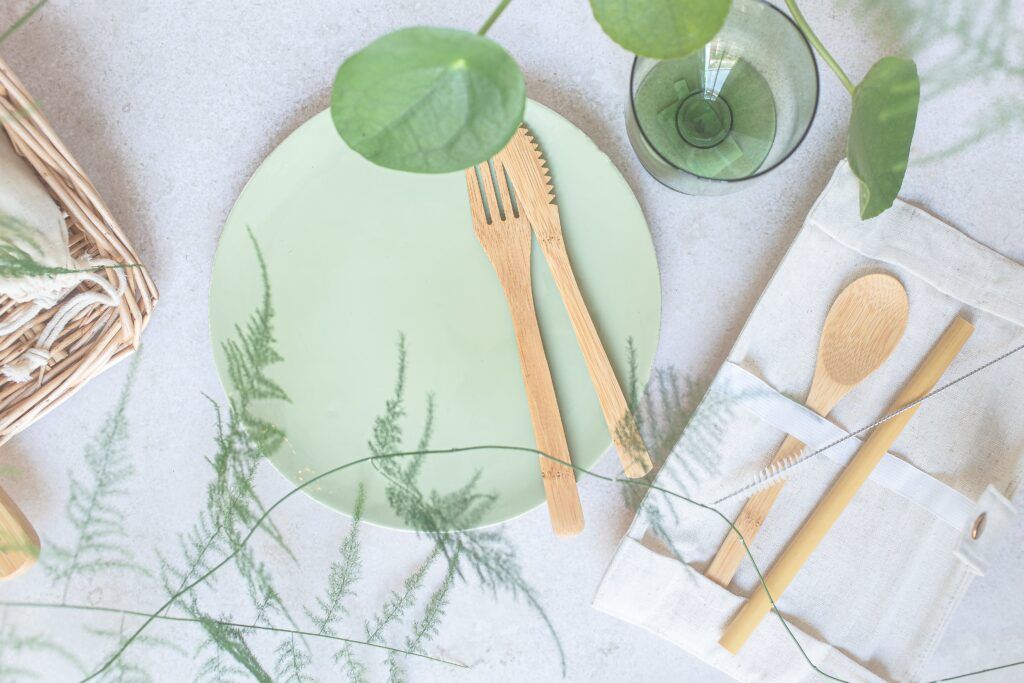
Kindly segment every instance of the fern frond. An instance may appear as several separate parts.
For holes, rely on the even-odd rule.
[[[362,564],[359,532],[365,501],[365,486],[359,485],[352,523],[340,549],[340,560],[332,563],[329,574],[326,597],[316,597],[317,611],[305,610],[307,614],[320,634],[336,635],[335,627],[342,617],[349,614],[343,602],[350,596],[354,594],[353,587],[360,577]]]
[[[397,346],[398,359],[395,383],[391,397],[386,400],[384,412],[375,418],[371,438],[368,444],[370,452],[376,456],[400,451],[403,439],[401,420],[405,416],[404,401],[405,394],[407,354],[404,334],[400,334]],[[373,461],[375,467],[387,474],[399,466],[390,459]]]
[[[414,623],[411,635],[407,638],[406,649],[412,652],[424,652],[423,645],[429,642],[439,634],[440,623],[445,613],[458,567],[459,556],[457,554],[448,564],[447,571],[441,584],[432,594],[425,607],[423,616]]]
[[[126,411],[137,368],[138,355],[131,366],[114,409],[104,422],[98,434],[85,450],[86,476],[80,479],[71,473],[70,493],[66,508],[66,515],[76,535],[75,541],[67,546],[50,542],[45,568],[54,581],[63,585],[62,600],[67,600],[74,579],[117,570],[143,575],[149,573],[138,563],[123,521],[126,516],[123,507],[129,499],[128,482],[136,472],[125,449],[128,436]]]
[[[222,660],[218,659],[221,653],[228,655],[252,677],[261,683],[273,683],[273,678],[262,666],[246,640],[244,631],[238,627],[230,626],[224,623],[230,618],[215,619],[201,614],[197,617],[208,638],[202,647],[206,649],[212,646],[215,651],[216,672],[225,675],[238,670],[227,667],[221,667]],[[211,660],[203,663],[205,668]]]
[[[367,671],[365,665],[356,658],[351,644],[346,644],[334,654],[334,661],[342,666],[345,673],[348,679],[349,683],[367,683]]]
[[[440,624],[443,617],[456,576],[459,558],[457,554],[448,564],[447,570],[440,586],[433,592],[428,600],[421,618],[414,622],[411,633],[406,640],[406,651],[424,653],[423,646],[439,634]],[[388,654],[388,683],[406,683],[406,675],[399,662],[400,654],[393,651]]]
[[[627,406],[631,413],[637,416],[637,422],[641,421],[638,414],[640,407],[639,367],[637,351],[633,337],[629,336],[626,343],[628,368],[627,385],[628,389],[627,402]]]
[[[513,547],[498,529],[470,532],[458,531],[476,526],[497,501],[497,494],[479,492],[480,471],[459,489],[443,494],[435,490],[425,493],[419,482],[419,461],[414,459],[404,467],[397,458],[374,461],[387,480],[385,495],[394,512],[410,527],[433,540],[436,553],[444,557],[459,578],[465,578],[462,564],[484,589],[494,594],[503,591],[515,598],[523,599],[541,617],[552,637],[564,673],[565,669],[564,649],[550,619],[533,590],[524,578]],[[403,405],[407,364],[405,337],[400,335],[395,390],[385,405],[384,413],[376,419],[371,449],[376,454],[401,451],[401,417],[405,416]],[[423,432],[428,437],[420,442],[428,443],[435,412],[428,402],[428,423]]]
[[[277,656],[275,666],[276,683],[316,683],[316,678],[309,673],[309,668],[312,663],[312,656],[302,647],[297,645],[295,636],[293,635],[283,641],[276,651]]]
[[[227,360],[229,381],[241,404],[241,412],[246,413],[250,403],[257,400],[272,400],[289,401],[288,396],[280,386],[266,374],[267,368],[283,360],[276,349],[273,324],[274,314],[267,267],[263,253],[250,228],[248,232],[256,256],[263,285],[261,304],[244,325],[237,325],[235,339],[228,340],[222,347]]]
[[[118,658],[108,670],[98,680],[110,683],[154,683],[155,679],[146,667],[126,656]],[[149,635],[142,635],[136,641],[138,647],[161,649],[184,656],[188,653],[181,646],[169,640]],[[86,631],[94,635],[115,642],[115,647],[119,647],[125,642],[125,620],[123,614],[118,629],[87,626]]]
[[[269,568],[245,542],[249,529],[265,516],[266,509],[255,489],[255,477],[261,463],[276,452],[283,439],[283,431],[252,414],[251,409],[257,400],[288,401],[287,394],[266,374],[269,367],[282,360],[276,350],[273,330],[274,312],[267,267],[258,243],[251,231],[250,235],[259,265],[263,288],[261,303],[244,326],[236,326],[236,337],[223,345],[227,360],[231,397],[224,411],[212,401],[216,417],[216,451],[210,460],[213,476],[206,493],[206,508],[191,529],[179,538],[179,553],[184,563],[173,563],[161,558],[161,580],[168,595],[177,595],[183,587],[209,571],[215,558],[232,555],[234,569],[241,580],[254,610],[252,625],[269,625],[275,615],[283,617],[299,629],[276,588]],[[227,679],[242,674],[262,680],[269,677],[249,647],[244,630],[209,617],[199,606],[198,597],[194,596],[182,607],[200,622],[206,634],[203,650],[210,653],[201,665],[201,677],[212,680]],[[291,554],[280,531],[272,523],[264,523],[263,530],[287,552]]]
[[[10,215],[0,214],[0,277],[11,279],[31,277],[44,277],[70,273],[80,271],[58,267],[52,267],[41,264],[36,258],[42,256],[42,252],[36,240],[37,229]]]
[[[405,581],[401,592],[393,591],[379,613],[370,621],[365,623],[366,642],[373,643],[383,643],[383,637],[386,629],[393,624],[401,620],[405,613],[413,606],[416,594],[422,586],[426,574],[440,553],[435,549],[421,565]]]
[[[71,652],[44,634],[23,635],[6,623],[6,617],[0,624],[0,682],[13,683],[20,681],[41,679],[44,673],[50,673],[55,659],[62,660],[81,672],[83,666],[81,661]],[[43,672],[39,670],[38,666],[44,660],[49,660]]]
[[[426,399],[426,406],[424,424],[417,447],[420,452],[413,456],[406,467],[405,478],[413,481],[417,480],[422,466],[423,459],[425,456],[423,452],[428,449],[433,436],[435,424],[436,403],[434,393],[428,393]]]
[[[405,581],[401,592],[393,591],[379,612],[371,621],[367,621],[364,625],[367,643],[376,644],[383,644],[386,631],[391,627],[400,623],[407,612],[415,604],[416,596],[423,584],[426,575],[439,555],[438,549],[434,549],[428,557]],[[390,652],[385,662],[392,677],[398,670],[398,667],[394,652]],[[349,652],[348,660],[354,659]],[[336,653],[336,660],[342,652]]]

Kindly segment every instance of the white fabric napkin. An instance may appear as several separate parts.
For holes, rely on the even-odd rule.
[[[859,220],[857,181],[843,161],[815,206],[751,315],[722,368],[656,480],[657,485],[702,502],[716,501],[750,482],[789,432],[815,449],[877,420],[955,315],[964,315],[977,326],[974,334],[939,384],[958,377],[1024,342],[1024,267],[977,243],[922,210],[900,201],[876,220]],[[849,680],[916,680],[971,580],[989,570],[988,555],[1015,514],[1009,502],[1024,468],[1024,421],[1019,417],[1024,390],[1024,350],[926,400],[880,466],[777,604],[807,655],[821,671]],[[774,614],[766,617],[739,655],[733,656],[717,644],[721,631],[751,592],[762,589],[750,562],[745,560],[728,591],[702,575],[725,535],[728,526],[713,513],[652,491],[620,545],[593,600],[596,608],[660,635],[741,681],[794,681],[819,679]],[[827,421],[800,406],[810,386],[821,328],[832,301],[853,279],[874,271],[894,274],[907,288],[911,311],[905,336],[887,362],[839,403]],[[852,438],[794,469],[751,550],[762,571],[766,571],[859,445]],[[739,495],[716,506],[733,520],[746,498]],[[970,534],[982,512],[987,520],[977,540]]]
[[[70,252],[68,229],[60,209],[31,165],[19,155],[9,138],[0,128],[0,246],[25,253],[40,266],[68,271],[34,276],[0,277],[0,294],[19,304],[28,304],[4,312],[0,325],[0,336],[18,333],[42,311],[54,308],[84,282],[95,286],[67,300],[56,314],[51,316],[32,346],[19,357],[0,367],[0,376],[16,382],[27,382],[34,371],[47,365],[50,360],[50,349],[73,319],[92,305],[118,307],[125,288],[124,276],[120,269],[114,269],[116,286],[101,274],[89,271],[97,265],[117,265],[108,260],[75,259]]]

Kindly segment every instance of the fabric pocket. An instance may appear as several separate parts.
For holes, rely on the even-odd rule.
[[[973,577],[997,569],[987,559],[1015,511],[1009,501],[1021,477],[1024,425],[1016,413],[1024,390],[1024,362],[1004,361],[984,367],[1024,341],[1024,267],[979,244],[917,207],[898,201],[891,211],[864,223],[858,218],[858,183],[844,162],[839,167],[747,320],[727,359],[656,479],[656,485],[715,507],[734,520],[747,495],[732,495],[752,481],[787,434],[819,448],[877,421],[954,316],[967,316],[977,329],[938,385],[964,378],[925,401],[885,458],[778,603],[810,660],[824,672],[850,680],[916,680]],[[746,560],[727,591],[701,574],[729,530],[722,518],[680,499],[653,490],[645,499],[594,599],[598,608],[657,633],[740,680],[800,680],[817,676],[776,617],[769,615],[737,657],[717,645],[723,627],[753,590],[763,590],[751,563]],[[887,272],[902,281],[910,302],[910,318],[903,339],[887,362],[843,399],[826,420],[802,407],[813,373],[821,327],[834,298],[850,281],[871,272]],[[750,550],[762,571],[766,571],[859,446],[851,437],[794,469]],[[981,537],[971,537],[979,519],[989,520]]]

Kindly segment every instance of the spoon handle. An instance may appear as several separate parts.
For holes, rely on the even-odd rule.
[[[747,500],[734,522],[734,526],[749,545],[764,523],[781,490],[784,482],[780,481],[770,487],[756,493]],[[724,587],[728,587],[746,554],[741,537],[731,529],[705,572],[705,576]],[[802,442],[788,435],[771,460],[771,464],[775,464],[787,458],[797,455],[804,446]]]
[[[726,628],[719,643],[730,652],[736,655],[782,594],[841,515],[920,406],[916,405],[897,413],[901,409],[928,394],[933,388],[974,331],[972,323],[957,317],[930,351],[886,412],[895,416],[876,426],[801,527],[764,578],[764,587],[758,585],[741,609]]]
[[[906,293],[899,281],[890,275],[876,273],[861,277],[846,286],[833,303],[826,318],[806,407],[825,418],[841,399],[883,363],[900,339],[906,324],[907,304]],[[748,499],[705,573],[709,578],[727,589],[746,553],[744,542],[750,544],[759,531],[781,491],[781,481]],[[797,455],[804,445],[796,439],[788,436],[770,461],[775,464]]]
[[[40,541],[33,527],[12,499],[0,487],[0,581],[12,579],[26,571],[35,563],[39,555]]]
[[[735,531],[731,529],[705,572],[705,576],[727,589],[741,562],[746,556],[743,540],[749,545],[759,532],[785,483],[781,480],[773,485],[752,495],[744,505],[734,523]],[[852,389],[853,385],[841,385],[829,380],[818,365],[805,406],[823,417],[827,416],[839,401]],[[794,437],[788,435],[770,460],[770,464],[776,464],[798,455],[805,445]]]

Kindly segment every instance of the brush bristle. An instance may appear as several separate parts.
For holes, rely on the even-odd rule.
[[[787,479],[789,470],[800,462],[800,457],[803,453],[799,453],[785,457],[780,460],[769,465],[763,469],[757,474],[752,488],[754,493],[765,490]]]

